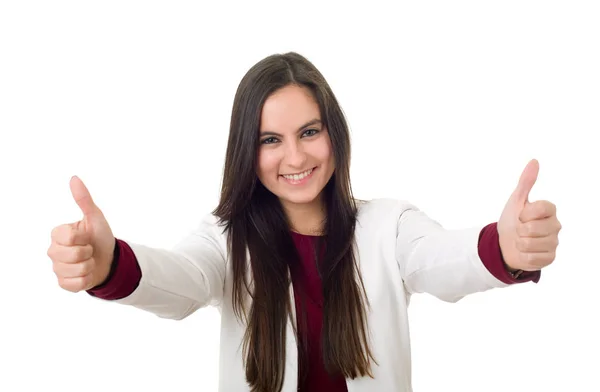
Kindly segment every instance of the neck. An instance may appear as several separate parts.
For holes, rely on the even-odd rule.
[[[326,213],[324,204],[320,198],[319,198],[310,203],[296,204],[282,201],[282,205],[289,221],[291,230],[300,234],[311,235],[323,235],[324,224]]]

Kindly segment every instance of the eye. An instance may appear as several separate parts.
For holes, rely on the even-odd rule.
[[[303,134],[303,136],[313,136],[320,132],[318,129],[307,129]]]
[[[277,142],[278,141],[277,138],[273,137],[269,137],[267,138],[262,140],[261,143],[262,144],[272,144]]]

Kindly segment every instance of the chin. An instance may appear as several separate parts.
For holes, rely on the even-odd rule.
[[[299,204],[310,204],[315,202],[319,199],[319,194],[307,193],[303,194],[283,194],[277,195],[282,202],[282,203]]]

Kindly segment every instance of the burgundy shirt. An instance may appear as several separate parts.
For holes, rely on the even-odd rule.
[[[305,362],[298,365],[305,366],[306,375],[304,380],[299,376],[298,391],[304,392],[321,391],[347,391],[345,378],[341,374],[329,375],[325,368],[321,349],[322,341],[323,305],[324,301],[321,282],[314,258],[314,249],[317,249],[317,236],[304,235],[292,232],[292,236],[300,257],[300,264],[291,266],[290,271],[292,281],[296,311],[297,327],[299,338],[299,344],[307,348]]]
[[[305,309],[306,324],[298,322],[298,330],[300,337],[305,336],[307,341],[300,341],[305,343],[308,349],[307,354],[307,377],[305,381],[300,387],[299,391],[322,392],[347,392],[345,379],[340,374],[331,376],[325,371],[321,350],[322,307],[323,301],[321,283],[313,257],[313,243],[317,237],[309,236],[293,233],[293,238],[301,259],[301,265],[291,269],[291,275],[295,296],[296,309]],[[137,287],[140,281],[142,273],[133,251],[125,241],[117,239],[111,271],[106,281],[101,285],[87,291],[90,295],[107,300],[113,300],[123,298],[131,294]],[[502,258],[497,235],[496,223],[491,223],[482,229],[479,238],[478,249],[479,255],[484,265],[496,278],[505,283],[510,284],[533,281],[537,283],[541,275],[541,271],[524,272],[515,280],[507,270]],[[303,315],[297,315],[298,321]],[[303,299],[302,308],[299,302]]]

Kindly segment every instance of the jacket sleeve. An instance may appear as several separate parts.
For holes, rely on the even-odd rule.
[[[127,276],[120,278],[119,271],[119,265],[108,283],[87,293],[101,299],[109,299],[113,302],[132,306],[152,313],[162,318],[181,320],[197,310],[208,305],[219,305],[223,297],[224,284],[226,273],[226,259],[225,236],[222,232],[222,228],[216,224],[216,219],[211,215],[202,220],[198,228],[190,233],[171,249],[161,249],[127,241],[121,246],[120,259],[127,256],[141,274],[127,296],[111,298],[109,292],[115,293],[127,288],[115,286],[133,284]],[[114,260],[118,264],[124,260]],[[126,252],[133,253],[128,256]]]
[[[497,252],[489,251],[494,245],[493,241],[497,241],[497,236],[481,235],[496,227],[495,225],[452,230],[446,229],[413,205],[407,203],[402,206],[397,224],[396,243],[396,257],[406,289],[410,293],[427,293],[447,302],[455,302],[470,294],[508,286],[511,284],[534,279],[529,275],[523,281],[503,279],[499,274],[508,274],[503,268],[497,266],[503,262],[498,247],[495,243]],[[486,239],[485,245],[480,243],[481,238]]]

